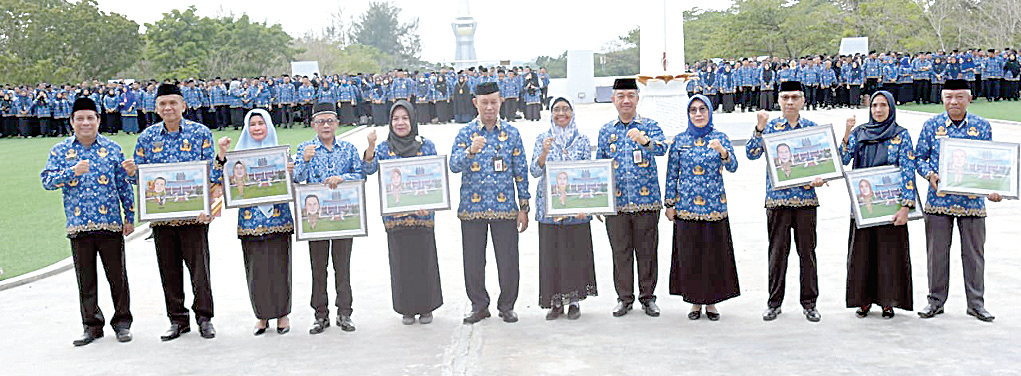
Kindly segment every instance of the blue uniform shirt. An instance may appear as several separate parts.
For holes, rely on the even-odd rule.
[[[663,132],[655,120],[642,117],[637,117],[626,125],[619,118],[603,125],[600,129],[597,144],[596,159],[613,159],[612,164],[616,181],[615,204],[617,211],[621,213],[629,213],[658,210],[662,207],[660,187],[658,181],[658,170],[654,157],[665,155],[668,150]],[[625,135],[630,128],[636,128],[644,132],[651,142],[645,146],[640,145]],[[641,159],[637,164],[635,155],[640,155]]]
[[[431,210],[427,215],[421,216],[414,214],[409,214],[394,216],[382,216],[383,222],[386,229],[414,227],[426,227],[430,228],[434,227],[434,214]],[[374,154],[374,158],[368,162],[362,161],[362,169],[366,176],[374,174],[379,170],[379,160],[401,159],[402,157],[397,155],[390,150],[389,143],[385,141],[377,145]],[[416,156],[432,156],[437,155],[435,144],[431,141],[421,137],[422,143],[421,148]]]
[[[186,119],[181,119],[180,128],[177,132],[169,132],[162,122],[146,128],[140,135],[137,141],[134,154],[134,161],[137,165],[153,163],[171,163],[195,161],[209,161],[210,167],[210,182],[214,183],[222,179],[222,166],[215,162],[212,133],[206,126]],[[197,220],[188,219],[186,220],[154,221],[151,225],[182,225],[199,224]],[[137,184],[137,174],[129,178],[133,184]]]
[[[531,196],[528,190],[528,166],[524,153],[523,142],[517,129],[508,123],[501,120],[490,131],[476,118],[460,129],[454,141],[449,159],[450,170],[454,173],[460,173],[462,178],[458,216],[461,220],[512,220],[517,218],[519,211],[519,202],[526,203]],[[485,136],[486,142],[482,150],[473,156],[468,154],[472,136]],[[502,170],[496,171],[497,160],[501,160]]]
[[[793,187],[774,191],[767,172],[766,181],[766,191],[765,208],[794,207],[813,207],[819,205],[815,190],[810,184],[799,187]],[[761,134],[755,131],[746,144],[746,155],[749,160],[759,159],[764,153],[762,135],[766,134],[783,132],[816,126],[817,124],[800,116],[796,125],[789,124],[785,118],[781,117],[769,121]]]
[[[327,149],[319,138],[315,137],[311,140],[303,142],[297,147],[297,157],[294,163],[294,182],[314,184],[324,182],[328,177],[339,176],[346,181],[364,180],[364,175],[362,171],[362,161],[355,146],[349,142],[334,138],[333,150]],[[315,154],[307,163],[303,157],[305,148],[315,148]]]
[[[119,145],[103,135],[97,135],[96,141],[87,148],[78,142],[75,136],[66,138],[52,148],[45,167],[40,175],[43,187],[47,190],[61,189],[66,218],[66,230],[68,235],[72,236],[80,232],[97,231],[109,231],[120,232],[124,223],[134,223],[134,191],[121,163],[125,158]],[[89,171],[84,175],[76,176],[72,167],[81,160],[89,160]],[[125,212],[122,220],[121,208]]]
[[[944,137],[979,140],[992,140],[991,126],[988,121],[976,115],[969,113],[961,124],[955,126],[945,111],[931,118],[924,123],[915,152],[916,160],[916,167],[918,174],[927,179],[932,173],[938,173],[939,165],[939,140]],[[926,181],[929,186],[924,213],[954,216],[971,216],[982,217],[986,216],[985,197],[938,193],[934,191],[930,184]],[[940,180],[950,178],[941,176]]]
[[[732,173],[738,169],[738,163],[732,143],[724,133],[715,129],[704,137],[695,139],[684,131],[676,135],[670,148],[664,188],[664,202],[666,207],[672,207],[676,210],[678,218],[696,221],[715,221],[727,218],[727,201],[722,172],[723,168]],[[728,153],[728,159],[723,161],[719,152],[708,146],[710,140],[718,140]]]

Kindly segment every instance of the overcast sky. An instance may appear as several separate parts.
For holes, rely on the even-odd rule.
[[[641,16],[656,13],[655,9],[661,9],[662,0],[569,0],[515,0],[509,1],[469,0],[471,15],[479,22],[475,36],[477,57],[482,61],[505,60],[529,60],[540,55],[556,56],[568,49],[588,49],[599,51],[609,42],[641,23]],[[163,14],[173,9],[184,9],[195,4],[200,15],[213,17],[222,14],[247,14],[255,21],[281,24],[285,30],[293,36],[299,36],[309,30],[319,30],[330,23],[330,14],[342,9],[346,18],[356,17],[367,9],[369,0],[301,0],[297,1],[263,0],[148,1],[128,0],[97,0],[100,10],[122,14],[142,25],[161,19]],[[422,39],[421,59],[434,62],[452,60],[454,51],[454,38],[450,23],[457,16],[460,0],[390,0],[403,10],[401,15],[407,20],[413,17],[419,17],[419,33]],[[718,8],[729,6],[729,0],[707,2]],[[692,0],[665,0],[683,2],[689,8],[697,2]]]

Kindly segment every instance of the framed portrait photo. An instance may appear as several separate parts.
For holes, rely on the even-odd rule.
[[[202,213],[210,214],[210,204],[209,161],[200,161],[160,164],[144,164],[138,165],[138,199],[138,212],[140,221],[187,219],[193,219]]]
[[[287,202],[293,200],[292,183],[292,177],[286,167],[289,160],[289,145],[229,152],[225,156],[227,161],[224,166],[224,187],[225,207],[232,208]]]
[[[938,192],[965,195],[987,196],[992,193],[998,193],[1006,199],[1018,199],[1018,172],[1019,144],[1011,143],[965,139],[943,138],[939,142]]]
[[[295,185],[294,189],[296,233],[297,239],[301,241],[334,239],[367,236],[367,227],[365,205],[364,180],[346,182],[339,184],[335,190],[324,184]]]
[[[615,192],[615,181],[611,159],[599,159],[597,160],[563,161],[549,161],[545,167],[545,175],[546,213],[551,216],[568,216],[582,213],[589,214],[616,214],[616,210],[613,192]]]
[[[390,215],[414,212],[420,210],[450,210],[449,185],[447,170],[447,160],[444,155],[430,156],[383,160],[379,160],[379,195],[382,215]]]
[[[845,180],[850,194],[854,218],[857,229],[893,223],[894,216],[902,207],[902,176],[899,166],[880,166],[870,168],[856,169],[845,172]],[[916,188],[914,189],[916,206],[909,211],[908,220],[923,219],[923,214],[920,209],[922,202]],[[911,182],[913,187],[915,182]]]
[[[763,135],[763,142],[767,161],[768,173],[774,191],[809,184],[817,178],[821,178],[825,181],[843,178],[843,170],[832,125],[828,124],[791,131],[767,134]]]

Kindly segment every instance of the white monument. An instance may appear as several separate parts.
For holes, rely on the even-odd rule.
[[[477,60],[474,44],[474,35],[476,30],[477,22],[470,15],[468,0],[464,0],[459,3],[459,11],[458,16],[451,24],[455,37],[456,46],[454,58],[454,70],[465,69],[476,64]]]
[[[591,50],[567,50],[567,75],[566,92],[562,94],[576,103],[592,103],[595,99],[594,60],[594,52]]]
[[[674,76],[685,73],[683,19],[683,11],[690,8],[687,0],[641,0],[644,6],[646,16],[640,26],[640,76]],[[686,128],[686,111],[684,111],[688,98],[685,90],[686,84],[685,79],[665,80],[653,78],[640,83],[641,97],[638,110],[641,115],[657,120],[666,134],[674,134]]]

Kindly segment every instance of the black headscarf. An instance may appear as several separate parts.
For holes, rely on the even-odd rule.
[[[423,143],[418,139],[418,126],[416,120],[415,110],[412,104],[406,100],[398,100],[391,108],[389,113],[392,120],[393,113],[398,107],[402,107],[408,111],[411,128],[409,134],[403,137],[398,136],[394,131],[391,120],[389,127],[388,143],[391,151],[395,154],[404,157],[416,157]]]
[[[880,166],[890,164],[888,160],[887,149],[882,143],[899,135],[904,129],[896,124],[896,103],[892,94],[887,91],[877,91],[870,101],[870,109],[872,103],[880,94],[889,102],[889,116],[883,122],[877,122],[870,112],[870,119],[868,123],[860,125],[853,131],[857,138],[858,144],[854,154],[854,168],[860,168]]]

